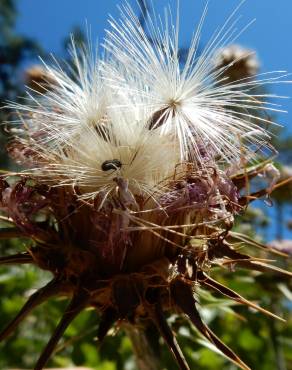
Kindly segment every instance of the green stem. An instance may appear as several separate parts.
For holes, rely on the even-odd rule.
[[[128,324],[124,326],[124,328],[127,335],[131,341],[133,350],[135,357],[137,369],[142,370],[158,370],[162,369],[160,362],[152,346],[147,337],[143,328],[138,328]]]

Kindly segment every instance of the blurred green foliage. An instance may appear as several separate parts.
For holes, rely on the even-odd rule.
[[[1,124],[0,128],[1,132],[0,139],[0,147],[1,169],[8,167],[9,159],[6,155],[5,146],[6,141],[5,134],[6,127],[2,124],[9,119],[9,113],[4,107],[5,103],[9,100],[17,101],[23,93],[24,89],[23,72],[21,68],[25,61],[42,53],[41,49],[37,43],[31,39],[18,34],[15,31],[15,21],[17,16],[16,3],[14,0],[1,0],[0,3],[0,100],[1,104],[0,115],[0,120]]]

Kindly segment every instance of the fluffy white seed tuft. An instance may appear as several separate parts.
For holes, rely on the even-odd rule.
[[[178,18],[174,26],[170,12],[166,12],[164,22],[153,13],[153,17],[147,21],[147,28],[143,28],[130,6],[126,4],[121,9],[120,21],[110,20],[111,28],[108,32],[104,45],[106,57],[100,60],[90,48],[78,49],[72,40],[73,67],[62,68],[56,61],[54,67],[44,64],[51,86],[45,91],[28,91],[26,104],[10,103],[9,107],[17,112],[15,123],[22,128],[23,134],[18,152],[33,154],[33,167],[25,172],[33,174],[55,186],[66,185],[78,190],[78,195],[85,199],[106,197],[116,191],[122,181],[132,195],[158,199],[155,195],[169,189],[164,183],[175,178],[178,165],[188,163],[199,170],[209,166],[225,168],[255,159],[269,148],[270,135],[266,127],[271,124],[270,119],[258,112],[280,110],[267,101],[269,95],[258,92],[263,85],[278,82],[283,76],[282,72],[260,76],[259,80],[247,78],[236,81],[225,81],[224,73],[230,65],[215,68],[217,51],[236,38],[234,12],[210,41],[202,52],[198,51],[201,31],[207,11],[206,7],[192,41],[185,61],[180,59]]]

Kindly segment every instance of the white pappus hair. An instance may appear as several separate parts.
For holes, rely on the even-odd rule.
[[[35,165],[25,173],[33,173],[56,186],[63,185],[78,187],[81,198],[88,199],[113,192],[119,179],[124,179],[133,195],[141,194],[152,197],[155,192],[160,192],[166,179],[173,178],[177,165],[189,161],[200,169],[206,165],[206,151],[213,163],[220,164],[224,169],[241,161],[243,156],[248,161],[256,158],[257,152],[266,150],[270,136],[264,125],[272,123],[268,119],[253,112],[261,110],[280,111],[273,104],[265,101],[271,95],[256,93],[258,87],[279,81],[285,75],[280,72],[254,79],[245,79],[235,82],[222,81],[221,77],[228,66],[215,69],[215,58],[217,50],[235,39],[235,10],[199,55],[198,50],[201,31],[207,11],[206,6],[190,46],[185,62],[181,62],[179,54],[179,18],[174,26],[170,12],[166,13],[164,22],[155,16],[147,20],[147,28],[143,28],[138,18],[128,4],[121,7],[121,17],[119,21],[110,20],[111,27],[104,42],[105,57],[100,61],[91,48],[78,51],[72,39],[72,53],[74,65],[67,73],[57,62],[52,67],[45,64],[46,71],[54,84],[45,92],[29,91],[26,104],[9,103],[9,107],[18,113],[15,123],[24,127],[21,142],[35,152]]]
[[[256,159],[257,151],[262,153],[269,148],[270,134],[266,127],[273,124],[269,118],[257,112],[280,112],[276,105],[268,101],[273,95],[259,93],[260,87],[279,82],[286,74],[282,71],[257,75],[258,79],[246,78],[233,82],[224,81],[224,73],[231,64],[220,68],[215,68],[217,53],[224,46],[235,41],[243,31],[237,32],[236,25],[238,20],[235,16],[243,0],[219,31],[215,33],[202,52],[198,51],[202,28],[207,12],[207,4],[192,40],[184,64],[180,58],[179,35],[179,20],[173,23],[171,12],[166,12],[164,21],[156,17],[153,10],[150,17],[145,20],[146,26],[142,27],[140,21],[128,4],[120,7],[120,20],[110,19],[111,28],[107,33],[105,47],[115,62],[109,65],[113,69],[106,74],[114,89],[128,90],[138,105],[148,110],[148,122],[150,129],[159,130],[161,135],[170,133],[174,134],[179,143],[181,160],[201,161],[201,146],[208,146],[211,151],[227,165],[241,160],[243,156],[248,160]],[[126,66],[126,71],[121,78],[121,71],[125,72],[122,66]]]

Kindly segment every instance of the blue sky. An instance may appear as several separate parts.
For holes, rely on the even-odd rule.
[[[104,35],[104,29],[108,27],[107,19],[109,14],[117,18],[118,14],[117,5],[124,3],[120,0],[49,0],[45,1],[29,0],[18,0],[18,7],[19,15],[16,30],[39,41],[46,51],[51,52],[58,56],[62,56],[62,42],[74,26],[78,25],[85,29],[86,20],[91,27],[93,39],[98,38],[101,42]],[[256,22],[249,27],[241,36],[238,41],[241,45],[257,50],[263,71],[284,70],[292,72],[292,0],[246,0],[237,14],[243,16],[239,23],[243,27],[256,17]],[[180,0],[180,34],[181,46],[187,46],[205,5],[206,0]],[[202,45],[206,44],[211,35],[218,27],[222,26],[225,20],[241,1],[238,0],[210,0],[208,13],[202,35]],[[279,115],[278,120],[292,133],[292,99],[283,101],[284,108],[290,111],[290,115],[284,114]],[[154,7],[161,12],[166,5],[170,4],[171,8],[175,9],[177,5],[177,0],[153,0]],[[282,84],[284,85],[273,86],[272,92],[292,97],[292,85]],[[286,232],[286,237],[292,237],[292,232]],[[135,4],[135,0],[129,0],[130,4]],[[274,238],[270,234],[268,238]],[[274,234],[273,228],[270,232]]]
[[[51,0],[47,1],[25,0],[18,0],[18,7],[19,15],[17,25],[17,31],[32,37],[39,41],[47,51],[60,55],[62,51],[62,41],[76,24],[84,28],[86,20],[91,27],[93,38],[103,39],[104,29],[108,26],[107,21],[108,15],[118,16],[117,5],[124,2],[120,0]],[[292,71],[292,0],[246,0],[238,13],[242,18],[240,22],[241,28],[256,17],[256,22],[242,34],[238,41],[245,46],[257,50],[261,63],[263,71],[280,70]],[[180,0],[180,36],[181,44],[187,46],[196,25],[202,13],[206,0]],[[209,0],[209,9],[202,36],[202,44],[206,43],[217,27],[222,25],[228,16],[240,2],[239,0]],[[153,0],[154,7],[160,12],[168,4],[175,10],[178,0]],[[273,91],[280,95],[292,96],[292,85],[282,85],[274,87]],[[281,115],[280,121],[292,132],[292,120],[286,115]],[[292,99],[284,102],[284,107],[292,113]],[[135,0],[129,0],[130,3],[135,4]]]

